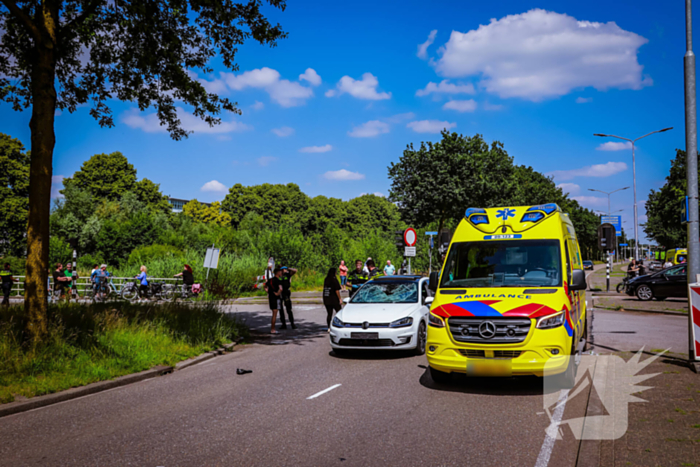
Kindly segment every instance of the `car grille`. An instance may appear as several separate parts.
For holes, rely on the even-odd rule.
[[[368,327],[366,328],[388,328],[390,325],[390,323],[368,323]],[[344,328],[363,328],[363,323],[344,323]]]
[[[390,339],[353,339],[345,338],[339,340],[338,345],[342,346],[365,347],[390,347],[394,346],[394,342]]]
[[[517,358],[521,355],[522,351],[499,350],[495,350],[493,358],[506,359],[512,359]],[[460,354],[469,358],[486,358],[484,350],[468,349],[456,349]]]
[[[530,329],[531,321],[529,318],[504,318],[451,317],[448,320],[448,326],[454,340],[458,342],[471,343],[496,344],[503,344],[518,343],[524,341]],[[496,328],[495,336],[489,338],[485,338],[480,335],[479,330],[480,326],[486,322],[490,322],[494,324]]]

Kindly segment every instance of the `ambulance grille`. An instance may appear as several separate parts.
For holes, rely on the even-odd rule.
[[[506,359],[512,359],[517,358],[521,355],[522,351],[502,350],[493,351],[493,358]],[[486,358],[485,350],[469,349],[456,349],[460,354],[469,358]]]
[[[511,318],[505,317],[501,318],[493,317],[484,318],[480,317],[450,317],[448,320],[448,326],[453,339],[458,342],[471,343],[496,344],[506,344],[523,342],[527,336],[531,325],[531,320],[528,318]],[[486,322],[490,322],[495,328],[495,334],[491,337],[487,337],[489,333],[479,332],[480,327]],[[484,331],[491,326],[484,325]]]

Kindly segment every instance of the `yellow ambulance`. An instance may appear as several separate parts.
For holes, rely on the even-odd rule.
[[[430,310],[426,352],[432,379],[437,382],[447,382],[453,373],[465,373],[470,376],[500,376],[523,375],[553,376],[564,385],[571,386],[574,382],[577,361],[586,346],[587,328],[585,292],[586,282],[577,237],[571,220],[555,203],[534,206],[491,208],[468,208],[454,235],[441,271],[431,274],[430,287],[434,292]]]
[[[688,252],[686,248],[679,248],[675,249],[671,249],[666,252],[666,261],[669,261],[675,265],[680,264],[687,261]]]

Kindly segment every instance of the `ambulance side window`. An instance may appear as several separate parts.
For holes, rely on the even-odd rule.
[[[571,281],[571,275],[572,273],[570,256],[569,245],[568,241],[565,241],[566,261],[566,271],[569,284]]]

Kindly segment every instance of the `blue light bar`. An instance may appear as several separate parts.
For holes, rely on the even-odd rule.
[[[480,214],[481,215],[472,215],[469,219],[470,222],[475,225],[482,224],[487,224],[489,223],[488,216]]]
[[[485,214],[486,212],[486,210],[482,208],[468,208],[465,213],[465,217],[469,218],[468,217],[473,214]]]
[[[557,204],[553,203],[550,203],[546,204],[534,206],[528,209],[527,212],[536,211],[542,211],[546,213],[548,215],[556,211],[560,211],[560,209]]]
[[[524,214],[524,215],[521,220],[521,223],[528,222],[532,222],[534,223],[539,221],[543,219],[545,216],[542,212],[531,212]]]

